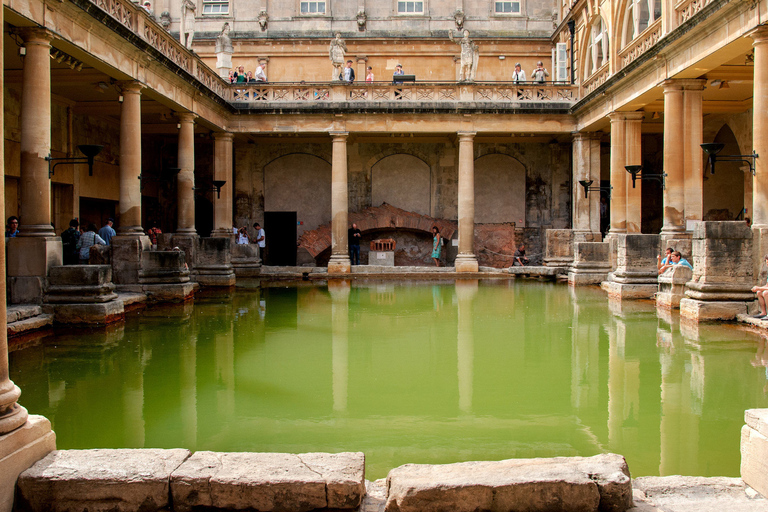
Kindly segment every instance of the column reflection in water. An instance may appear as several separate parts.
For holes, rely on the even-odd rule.
[[[590,417],[600,412],[600,337],[603,327],[602,323],[595,320],[605,305],[604,293],[590,293],[594,290],[579,290],[575,287],[569,287],[571,302],[573,310],[571,338],[572,342],[571,387],[571,404],[578,414]]]
[[[347,411],[348,393],[348,355],[349,301],[351,285],[350,280],[328,280],[328,288],[332,303],[331,307],[332,337],[332,376],[333,410],[337,412],[343,412]]]
[[[478,279],[457,279],[455,285],[458,302],[458,335],[457,339],[458,373],[459,408],[462,413],[471,414],[472,410],[473,396],[474,360],[474,336],[473,303],[478,291]]]

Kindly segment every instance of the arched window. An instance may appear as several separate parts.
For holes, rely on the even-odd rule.
[[[624,45],[628,44],[647,28],[649,25],[661,17],[661,0],[629,0],[626,13],[624,25]]]
[[[605,24],[603,22],[602,17],[598,17],[592,25],[586,58],[587,58],[585,69],[586,76],[590,76],[606,63],[609,58],[609,39]]]

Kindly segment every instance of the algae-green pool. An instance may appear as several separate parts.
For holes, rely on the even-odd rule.
[[[150,308],[129,314],[124,325],[91,331],[60,330],[33,345],[10,352],[11,377],[22,389],[21,405],[52,420],[59,448],[135,447],[188,448],[192,450],[304,452],[363,451],[367,458],[367,479],[383,478],[391,468],[402,464],[619,453],[626,457],[633,476],[682,474],[739,476],[739,435],[745,409],[768,407],[765,340],[759,335],[731,325],[690,326],[644,302],[610,303],[600,290],[537,282],[505,281],[439,282],[338,282],[327,285],[262,283],[262,287],[200,297],[193,304]]]

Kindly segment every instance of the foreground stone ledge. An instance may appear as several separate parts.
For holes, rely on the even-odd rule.
[[[445,465],[405,465],[390,471],[387,480],[388,494],[386,512],[435,512],[439,511],[470,512],[482,510],[528,512],[557,510],[563,512],[609,511],[620,512],[632,507],[632,490],[628,467],[622,455],[604,454],[592,457],[583,457],[536,459],[515,459],[492,462],[468,462]]]
[[[171,474],[171,492],[173,497],[174,511],[187,512],[201,508],[216,510],[240,510],[304,512],[319,509],[355,509],[360,505],[365,492],[364,453],[317,453],[295,454],[273,453],[223,453],[198,451]]]
[[[91,512],[154,511],[169,507],[169,483],[171,474],[191,453],[185,449],[94,449],[53,451],[20,475],[17,485],[17,498],[16,509],[20,511],[44,511],[63,512],[87,510]]]
[[[741,464],[740,468],[741,476],[745,483],[763,495],[768,497],[768,409],[752,409],[745,412],[745,424],[742,428],[741,437]]]

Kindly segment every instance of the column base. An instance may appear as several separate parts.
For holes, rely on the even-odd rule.
[[[328,266],[328,274],[349,274],[351,271],[351,261],[347,255],[332,255],[329,261]]]
[[[697,322],[721,320],[734,320],[738,314],[747,314],[748,310],[748,303],[744,301],[709,301],[687,298],[683,298],[680,302],[680,312],[681,318]]]
[[[112,238],[111,242],[112,250],[112,254],[111,261],[113,282],[116,284],[139,284],[139,270],[141,270],[141,264],[142,252],[151,249],[151,243],[149,237],[141,233],[132,234],[120,234]]]
[[[650,298],[658,291],[658,285],[655,283],[624,283],[613,281],[602,281],[601,288],[606,291],[609,297],[614,299],[623,300],[643,299]]]
[[[7,267],[8,283],[10,290],[10,301],[15,304],[28,303],[41,303],[46,286],[48,273],[52,267],[63,265],[63,247],[60,237],[33,237],[27,236],[7,239]]]
[[[172,235],[171,239],[170,248],[179,247],[185,254],[185,261],[189,268],[190,272],[192,272],[197,262],[197,255],[200,243],[200,237],[195,233],[191,233],[177,232]]]
[[[475,273],[479,271],[479,265],[475,255],[473,254],[459,254],[455,260],[454,266],[457,273]]]
[[[236,277],[254,277],[260,275],[262,263],[258,245],[254,244],[236,244],[232,246],[232,254],[231,261]]]
[[[11,512],[13,505],[17,476],[56,448],[56,439],[50,423],[44,416],[31,415],[21,427],[7,434],[0,436],[0,512]]]

